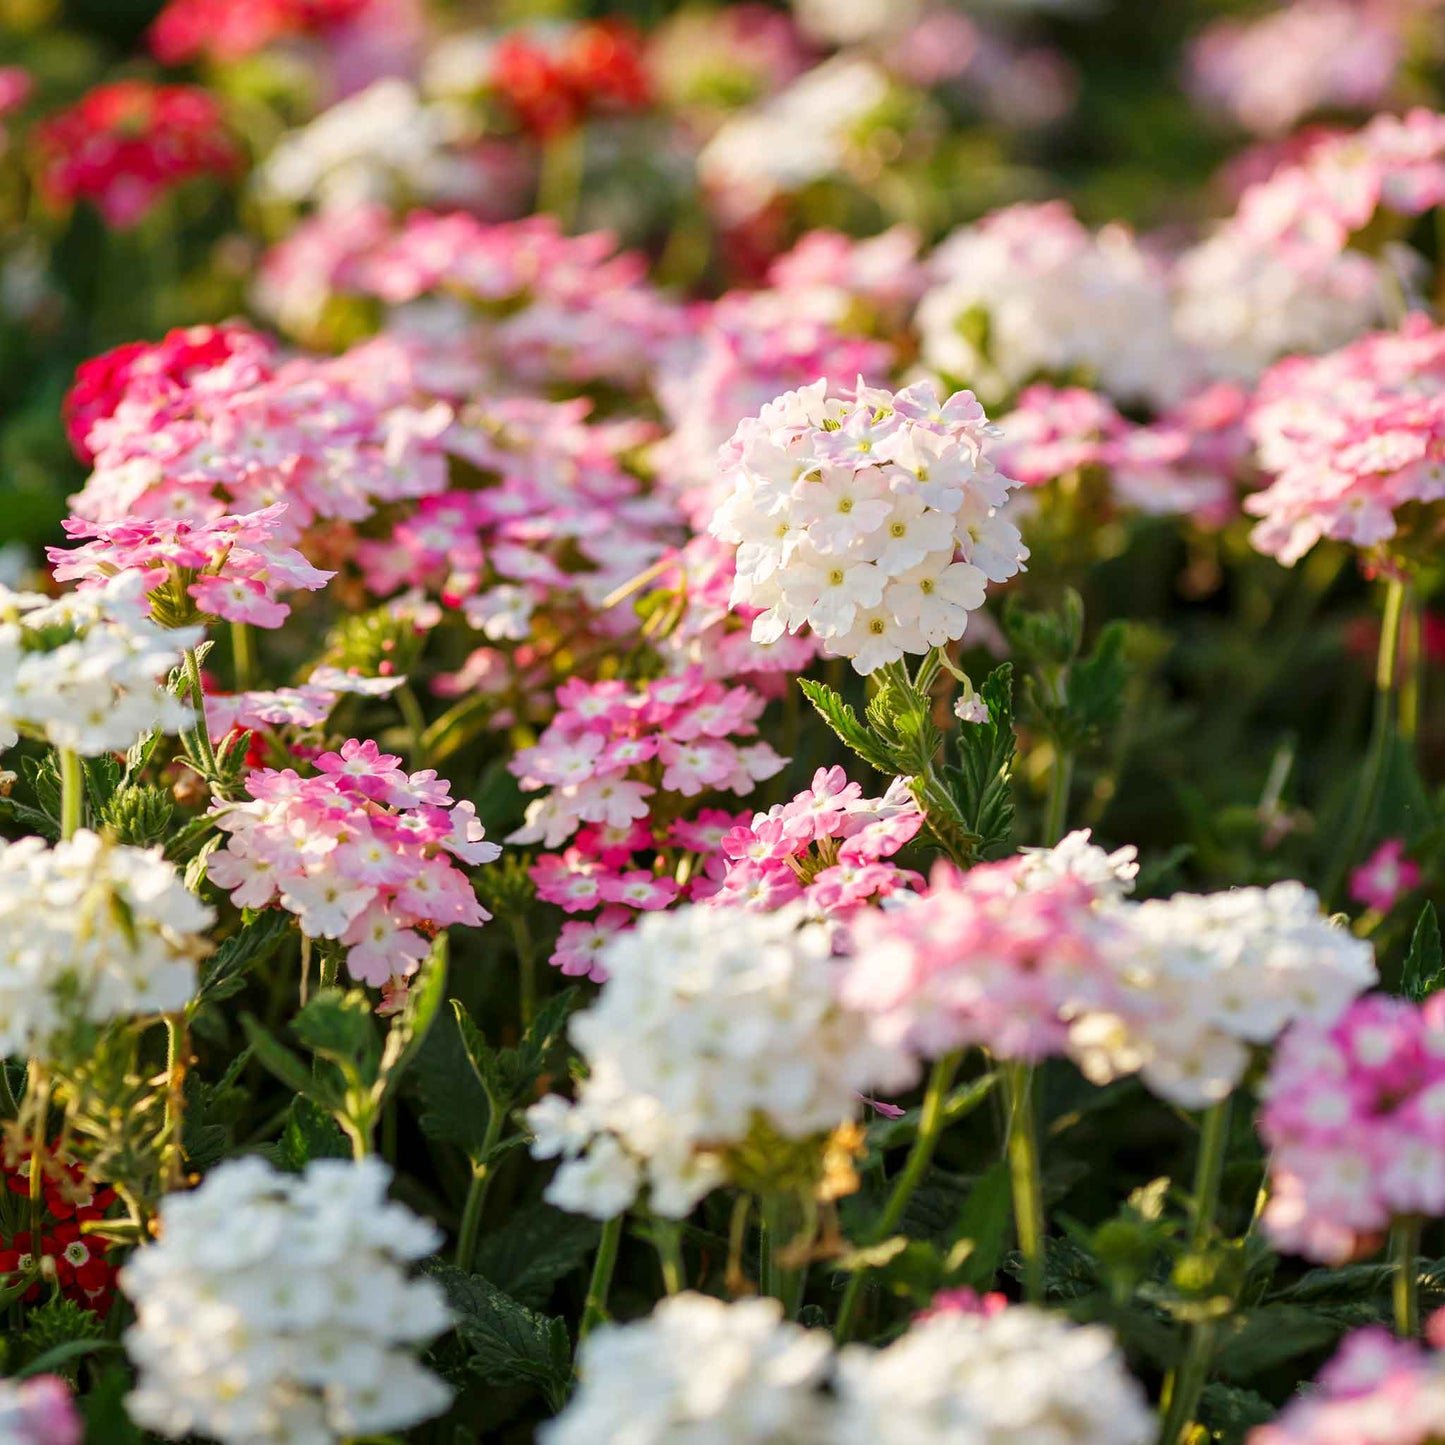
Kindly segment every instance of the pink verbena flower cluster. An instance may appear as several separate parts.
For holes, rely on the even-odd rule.
[[[623,829],[650,816],[657,821],[663,808],[648,800],[660,791],[691,799],[711,789],[745,794],[759,781],[775,775],[786,763],[766,741],[736,742],[755,736],[764,700],[746,687],[729,687],[704,677],[698,668],[646,682],[571,680],[557,692],[559,711],[536,745],[519,751],[508,765],[526,791],[548,790],[528,807],[525,823],[508,841],[559,847],[584,824]]]
[[[1378,994],[1357,1000],[1330,1029],[1303,1022],[1289,1030],[1278,1045],[1263,1092],[1259,1131],[1271,1148],[1270,1199],[1263,1217],[1265,1231],[1278,1248],[1338,1264],[1375,1242],[1397,1215],[1445,1215],[1445,995],[1436,995],[1420,1005]]]
[[[1314,143],[1297,164],[1280,167],[1267,179],[1249,188],[1241,198],[1237,221],[1246,232],[1268,241],[1288,240],[1340,250],[1382,210],[1406,216],[1420,215],[1445,201],[1445,116],[1418,107],[1402,117],[1379,114],[1360,130]]]
[[[209,734],[216,739],[223,738],[234,729],[272,732],[287,728],[308,729],[322,726],[343,695],[385,697],[407,682],[403,676],[366,677],[333,667],[319,667],[299,686],[225,694],[207,692],[204,700]]]
[[[726,864],[713,900],[717,905],[769,910],[802,899],[810,912],[831,919],[845,919],[868,904],[923,882],[921,877],[887,861],[917,834],[925,820],[904,780],[896,779],[882,798],[863,798],[861,784],[849,781],[843,768],[818,769],[809,788],[732,829],[721,839],[721,859]]]
[[[471,867],[494,861],[501,849],[486,839],[472,803],[451,798],[449,784],[430,769],[406,775],[398,757],[381,753],[374,742],[351,740],[316,759],[317,774],[304,778],[291,769],[253,771],[245,781],[248,802],[215,801],[210,812],[228,840],[209,860],[208,877],[241,907],[264,908],[275,903],[296,916],[306,937],[338,940],[346,946],[351,977],[374,986],[395,985],[415,972],[428,951],[428,937],[451,924],[478,926],[490,919],[458,863]]]
[[[236,340],[228,356],[163,377],[134,363],[117,379],[122,390],[107,414],[94,419],[82,441],[94,458],[94,471],[71,505],[79,517],[96,521],[169,516],[199,523],[230,513],[253,513],[284,500],[286,525],[276,540],[292,541],[318,519],[362,520],[381,503],[437,493],[446,486],[447,464],[440,444],[453,418],[445,406],[420,411],[411,404],[415,389],[405,357],[384,340],[371,341],[337,358],[281,358],[259,337],[253,342]]]
[[[994,450],[998,467],[1027,486],[1039,486],[1090,467],[1106,476],[1110,496],[1119,507],[1152,515],[1187,514],[1206,524],[1217,525],[1234,512],[1235,481],[1250,446],[1242,426],[1248,397],[1242,388],[1221,383],[1192,394],[1147,426],[1128,421],[1105,395],[1088,389],[1035,383],[1020,394],[1015,410],[1000,421],[1003,437]]]
[[[152,600],[161,589],[171,588],[170,613],[182,613],[181,594],[207,615],[266,628],[280,627],[291,608],[277,599],[282,590],[320,590],[336,574],[313,567],[297,549],[277,544],[287,504],[277,503],[256,512],[197,522],[164,518],[130,517],[104,523],[71,517],[61,524],[72,539],[88,539],[75,549],[47,548],[56,581],[78,580],[81,592],[119,574],[139,573]]]
[[[368,537],[356,543],[356,560],[370,591],[383,597],[404,586],[435,591],[449,606],[468,604],[477,628],[493,640],[519,635],[495,618],[526,603],[525,612],[559,592],[579,592],[595,604],[663,552],[660,529],[674,520],[670,509],[646,498],[638,478],[623,465],[623,456],[651,433],[645,423],[588,421],[591,404],[582,398],[558,404],[528,397],[482,402],[449,434],[448,448],[493,483],[480,489],[446,491],[424,499],[383,537]],[[513,589],[494,598],[486,595],[498,587]]]
[[[1318,1375],[1315,1387],[1288,1403],[1277,1419],[1250,1432],[1248,1445],[1429,1445],[1445,1436],[1445,1361],[1439,1353],[1445,1319],[1438,1313],[1426,1324],[1433,1350],[1416,1341],[1397,1339],[1378,1326],[1359,1329],[1347,1336],[1337,1352]]]
[[[933,1058],[967,1046],[984,1045],[1000,1058],[1034,1060],[1066,1052],[1070,1019],[1078,1010],[1107,1007],[1119,992],[1109,960],[1107,921],[1095,908],[1097,890],[1073,874],[1039,875],[1025,856],[976,866],[964,874],[946,862],[935,864],[926,893],[903,908],[859,913],[850,926],[852,951],[840,985],[843,1002],[869,1016],[879,1042],[906,1050],[915,1060]]]
[[[1257,549],[1291,566],[1324,537],[1345,541],[1363,549],[1372,549],[1396,537],[1400,510],[1410,503],[1430,504],[1445,499],[1445,332],[1422,316],[1411,316],[1398,332],[1375,333],[1323,358],[1290,358],[1273,367],[1261,381],[1250,422],[1261,468],[1274,479],[1264,490],[1246,499],[1245,510],[1262,519],[1251,535]]]
[[[393,309],[385,329],[410,350],[433,392],[459,397],[487,386],[539,388],[552,381],[635,383],[643,378],[666,344],[682,332],[686,312],[647,283],[644,258],[617,251],[616,237],[605,231],[567,237],[549,215],[488,225],[464,213],[415,212],[395,226],[377,208],[319,214],[268,253],[260,272],[257,301],[261,310],[289,331],[305,334],[316,324],[329,296],[370,297]]]

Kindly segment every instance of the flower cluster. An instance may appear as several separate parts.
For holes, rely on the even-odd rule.
[[[1396,1339],[1382,1328],[1369,1327],[1351,1332],[1317,1378],[1315,1387],[1288,1403],[1277,1419],[1250,1432],[1248,1445],[1428,1445],[1445,1434],[1445,1363],[1438,1352],[1442,1323],[1438,1315],[1428,1323],[1434,1349],[1426,1349],[1417,1341]]]
[[[1243,888],[1206,895],[1179,893],[1169,898],[1121,904],[1107,916],[1119,932],[1110,950],[1119,990],[1113,1006],[1083,1011],[1071,1027],[1071,1050],[1085,1072],[1098,1083],[1136,1069],[1152,1091],[1177,1104],[1195,1109],[1226,1097],[1241,1082],[1254,1049],[1270,1044],[1290,1025],[1299,1021],[1328,1024],[1377,979],[1371,945],[1328,922],[1317,896],[1298,882],[1284,881],[1265,888]]]
[[[448,473],[441,447],[453,415],[445,406],[421,411],[411,405],[413,382],[405,356],[383,339],[366,343],[338,358],[281,360],[265,340],[242,333],[231,337],[224,355],[207,354],[169,374],[130,358],[108,375],[107,400],[83,438],[96,464],[83,490],[71,500],[77,517],[103,522],[142,517],[176,516],[194,524],[230,514],[252,514],[284,501],[284,526],[274,540],[289,543],[317,519],[362,520],[380,503],[442,492]]]
[[[734,602],[766,608],[752,623],[753,639],[765,642],[809,626],[833,655],[848,656],[860,673],[963,637],[970,613],[982,605],[987,583],[1016,575],[1028,554],[1015,527],[998,514],[1013,484],[998,474],[984,449],[991,430],[973,394],[960,391],[941,403],[930,383],[919,383],[896,395],[859,385],[851,399],[830,398],[822,381],[780,397],[740,426],[722,456],[733,490],[713,519],[712,532],[738,547]]]
[[[496,46],[492,58],[490,82],[527,132],[543,139],[573,130],[591,114],[618,114],[644,109],[651,97],[651,85],[643,57],[640,36],[625,22],[591,22],[552,32],[513,31]]]
[[[1223,112],[1244,129],[1264,135],[1282,134],[1310,112],[1370,108],[1384,100],[1404,53],[1404,35],[1399,13],[1389,6],[1351,4],[1348,0],[1300,0],[1252,20],[1221,19],[1211,24],[1195,40],[1189,56],[1192,89],[1207,107]]]
[[[84,1427],[67,1383],[57,1375],[45,1374],[18,1381],[0,1380],[0,1437],[19,1445],[83,1445]]]
[[[1189,371],[1174,334],[1167,271],[1142,251],[1128,232],[1117,225],[1091,234],[1062,202],[1010,207],[954,234],[938,247],[930,261],[934,283],[921,300],[916,319],[925,362],[942,375],[968,382],[991,402],[1001,401],[1032,380],[1083,375],[1118,401],[1172,402],[1180,395]]]
[[[170,594],[159,607],[171,621],[197,609],[208,615],[267,628],[280,627],[291,610],[276,595],[284,590],[320,590],[334,574],[314,568],[296,549],[276,544],[287,504],[278,502],[257,512],[195,523],[164,518],[128,518],[101,523],[72,517],[63,524],[70,539],[85,539],[78,548],[47,548],[56,581],[79,580],[81,594],[117,575],[138,574],[157,611],[153,594],[168,587]]]
[[[110,580],[88,592],[51,599],[38,594],[14,593],[0,585],[0,751],[15,744],[21,734],[40,737],[55,745],[90,757],[126,749],[149,730],[175,734],[191,722],[193,713],[162,685],[168,673],[182,662],[182,650],[200,638],[190,628],[167,633],[147,619],[144,579],[133,576]]]
[[[283,728],[311,729],[323,725],[342,696],[387,697],[407,682],[402,676],[364,677],[333,667],[318,667],[300,686],[251,691],[235,694],[206,693],[205,708],[210,737],[223,740],[233,729],[274,731]]]
[[[731,1303],[689,1292],[662,1301],[650,1316],[626,1325],[601,1327],[584,1342],[579,1359],[580,1386],[566,1410],[538,1433],[542,1445],[586,1445],[625,1438],[635,1445],[665,1445],[684,1440],[772,1442],[815,1440],[823,1415],[819,1389],[831,1363],[832,1347],[828,1334],[783,1321],[780,1305],[769,1298]]]
[[[28,1228],[0,1238],[0,1273],[13,1285],[17,1277],[33,1279],[22,1298],[35,1303],[50,1289],[57,1287],[64,1298],[104,1316],[113,1302],[116,1267],[107,1257],[106,1241],[84,1227],[104,1218],[117,1197],[113,1188],[95,1185],[81,1167],[51,1146],[42,1152],[41,1208],[38,1249]],[[28,1199],[34,1155],[27,1151],[1,1170],[9,1193]]]
[[[166,194],[189,179],[208,174],[227,175],[236,168],[240,155],[225,129],[223,112],[213,93],[195,86],[161,86],[140,80],[123,80],[95,87],[69,109],[44,121],[35,134],[41,190],[53,205],[69,205],[83,198],[93,201],[109,226],[132,228]]]
[[[188,891],[160,851],[110,844],[94,833],[82,830],[51,848],[35,836],[0,845],[0,918],[0,1058],[44,1054],[63,1045],[65,1033],[82,1024],[100,1025],[115,1019],[181,1009],[195,993],[197,960],[210,951],[203,933],[214,920],[214,912]]]
[[[1129,1377],[1110,1332],[1099,1324],[1080,1327],[1031,1307],[940,1310],[921,1317],[895,1342],[880,1350],[854,1345],[835,1352],[828,1334],[785,1322],[775,1300],[721,1301],[689,1292],[666,1300],[649,1317],[626,1325],[604,1325],[583,1345],[580,1389],[568,1407],[539,1437],[547,1445],[571,1445],[625,1437],[639,1445],[658,1445],[683,1439],[749,1442],[811,1441],[819,1445],[911,1445],[924,1440],[967,1441],[974,1445],[1141,1445],[1154,1438],[1156,1425],[1137,1384]]]
[[[223,1442],[327,1440],[399,1431],[444,1411],[452,1391],[415,1359],[414,1351],[447,1327],[451,1319],[438,1283],[408,1277],[406,1266],[436,1250],[441,1236],[434,1226],[385,1198],[391,1171],[377,1160],[312,1162],[300,1176],[283,1174],[252,1156],[223,1163],[194,1192],[167,1197],[160,1211],[160,1240],[137,1251],[120,1273],[121,1288],[135,1305],[136,1321],[123,1340],[141,1375],[126,1407],[136,1422],[173,1440],[198,1433]]]
[[[833,1438],[841,1445],[908,1445],[925,1440],[965,1440],[983,1445],[1034,1445],[1045,1440],[1063,1445],[1144,1445],[1156,1437],[1157,1424],[1136,1381],[1127,1372],[1111,1333],[1101,1325],[1079,1326],[1030,1306],[940,1311],[918,1322],[893,1343],[880,1350],[850,1345],[839,1354],[836,1385],[840,1426]]]
[[[164,65],[180,65],[202,56],[224,62],[243,58],[281,38],[325,31],[341,25],[372,4],[375,0],[169,0],[148,31],[150,51]]]
[[[457,863],[474,866],[494,861],[501,848],[487,841],[471,802],[453,800],[447,783],[432,770],[404,773],[398,757],[380,753],[375,743],[351,740],[315,759],[316,775],[303,778],[291,769],[261,769],[250,774],[244,783],[250,802],[217,801],[210,811],[228,840],[209,860],[208,877],[240,906],[259,909],[275,903],[296,916],[306,937],[340,940],[346,947],[351,977],[373,985],[397,987],[419,967],[434,932],[451,924],[479,926],[490,918]]]
[[[826,928],[805,923],[798,908],[768,914],[689,906],[643,916],[636,929],[616,937],[603,952],[608,977],[595,1004],[572,1019],[569,1035],[589,1067],[574,1104],[550,1095],[527,1111],[535,1157],[563,1159],[545,1194],[561,1208],[607,1218],[628,1208],[645,1184],[650,1208],[664,1217],[684,1217],[708,1191],[730,1178],[730,1154],[758,1128],[787,1141],[807,1142],[832,1130],[855,1114],[859,1090],[897,1079],[896,1059],[868,1042],[863,1020],[835,999],[835,969]]]
[[[726,862],[712,904],[770,910],[801,899],[812,916],[843,920],[861,907],[923,881],[888,860],[917,834],[925,820],[904,780],[895,780],[883,797],[866,799],[858,782],[849,782],[843,768],[818,769],[808,789],[727,832],[721,840],[719,863]]]
[[[859,914],[850,927],[852,951],[839,991],[844,1003],[868,1017],[875,1038],[887,1046],[903,1048],[913,1060],[933,1058],[969,1046],[982,1045],[1001,1058],[1035,1060],[1067,1051],[1071,1019],[1087,1009],[1107,1008],[1118,992],[1110,961],[1117,939],[1095,907],[1097,890],[1063,865],[1058,867],[1010,858],[961,872],[943,861],[936,864],[925,893],[904,908]]]
[[[712,790],[746,794],[760,781],[778,773],[785,763],[767,742],[734,740],[755,737],[765,699],[744,686],[730,687],[705,677],[699,667],[644,683],[571,681],[557,691],[558,712],[535,746],[520,750],[507,764],[526,791],[548,790],[528,806],[524,826],[509,837],[510,842],[561,846],[584,824],[616,831],[619,835],[648,818],[654,829],[671,821],[653,799],[660,792],[690,799]],[[582,908],[599,898],[595,888],[589,901],[577,900]]]
[[[1445,1215],[1445,997],[1437,996],[1418,1007],[1404,1000],[1379,995],[1360,999],[1331,1026],[1301,1023],[1281,1039],[1265,1085],[1259,1130],[1272,1149],[1270,1199],[1262,1219],[1268,1236],[1279,1248],[1333,1263],[1343,1262],[1384,1231],[1396,1215]]]
[[[1371,550],[1397,537],[1401,510],[1413,502],[1425,506],[1445,499],[1445,333],[1423,316],[1411,316],[1398,332],[1377,333],[1319,359],[1290,358],[1273,367],[1260,382],[1250,422],[1262,469],[1274,478],[1264,490],[1244,500],[1245,510],[1262,519],[1251,535],[1256,548],[1290,566],[1325,537]]]

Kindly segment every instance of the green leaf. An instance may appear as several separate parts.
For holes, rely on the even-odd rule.
[[[410,1068],[410,1078],[423,1103],[419,1124],[429,1139],[455,1145],[476,1160],[483,1149],[491,1108],[475,1068],[471,1065],[454,1010],[443,1010],[425,1039]]]
[[[1218,1373],[1232,1380],[1248,1379],[1304,1355],[1312,1355],[1330,1346],[1342,1331],[1343,1326],[1329,1317],[1295,1305],[1273,1304],[1257,1308],[1224,1340],[1217,1357]]]
[[[990,673],[978,691],[990,714],[986,722],[960,725],[956,740],[958,767],[947,770],[962,818],[978,839],[978,851],[985,854],[1008,843],[1015,814],[1011,783],[1017,741],[1013,726],[1013,665],[1004,663]]]
[[[565,1321],[529,1309],[483,1277],[434,1260],[422,1265],[425,1272],[440,1282],[457,1317],[456,1333],[468,1352],[468,1367],[481,1383],[496,1386],[528,1385],[542,1392],[555,1409],[565,1397],[571,1374],[571,1347]]]
[[[1445,961],[1442,957],[1442,941],[1438,918],[1433,902],[1427,902],[1422,909],[1413,933],[1402,976],[1402,992],[1413,1001],[1420,1001],[1441,988],[1445,981]]]
[[[442,932],[437,937],[417,976],[412,980],[404,1009],[394,1020],[388,1033],[381,1061],[381,1102],[385,1100],[396,1087],[421,1048],[437,1016],[445,994],[448,969],[448,936]]]
[[[203,1001],[227,997],[242,988],[245,974],[270,954],[291,929],[292,917],[281,909],[268,909],[245,923],[217,948],[204,965],[194,1007]]]
[[[921,1107],[914,1107],[896,1119],[881,1118],[868,1125],[867,1136],[870,1151],[879,1151],[897,1147],[911,1141],[916,1135],[922,1112]],[[998,1081],[999,1075],[991,1072],[980,1076],[957,1087],[947,1097],[943,1110],[945,1127],[958,1121],[974,1111],[990,1094]]]
[[[595,1251],[601,1227],[589,1218],[564,1212],[544,1204],[521,1208],[499,1228],[486,1233],[479,1242],[474,1269],[491,1283],[527,1307],[541,1309],[559,1280],[586,1263]]]
[[[1115,620],[1102,629],[1089,656],[1076,662],[1070,670],[1068,682],[1068,720],[1079,743],[1111,727],[1121,715],[1128,672],[1125,650],[1129,629],[1127,621]]]
[[[371,1000],[362,989],[354,989],[343,993],[339,988],[329,987],[318,991],[292,1021],[291,1028],[298,1040],[312,1053],[339,1066],[350,1079],[367,1087],[378,1078],[382,1053]]]
[[[97,757],[83,759],[83,766],[87,794],[91,805],[97,813],[102,812],[115,794],[122,781],[123,771],[121,763],[111,754],[103,754]]]
[[[268,1071],[296,1094],[313,1100],[323,1109],[334,1111],[343,1102],[335,1086],[325,1078],[314,1076],[302,1059],[282,1044],[251,1014],[242,1014],[241,1023],[256,1057]]]
[[[95,1338],[67,1340],[47,1350],[17,1372],[15,1378],[23,1379],[39,1374],[53,1372],[72,1361],[91,1355],[121,1348],[119,1341]]]
[[[119,1365],[109,1369],[80,1397],[79,1405],[85,1421],[85,1440],[93,1442],[103,1442],[107,1445],[144,1445],[148,1437],[129,1420],[124,1401],[134,1385],[129,1371]]]
[[[1012,1198],[1008,1166],[1003,1160],[998,1160],[980,1177],[968,1195],[954,1231],[951,1255],[960,1259],[957,1283],[982,1291],[992,1284],[1003,1261],[1012,1217]],[[965,1255],[960,1249],[965,1242],[969,1246]]]
[[[855,711],[837,692],[820,682],[802,677],[799,686],[822,718],[843,743],[877,771],[892,777],[900,772],[891,757],[859,719]]]
[[[281,1137],[276,1148],[276,1164],[289,1172],[299,1172],[315,1158],[350,1158],[353,1154],[351,1144],[332,1116],[319,1108],[309,1099],[298,1097],[292,1101]]]
[[[1218,1383],[1207,1385],[1201,1396],[1199,1418],[1210,1432],[1210,1439],[1222,1445],[1246,1445],[1251,1430],[1274,1419],[1277,1412],[1271,1402],[1254,1391]]]

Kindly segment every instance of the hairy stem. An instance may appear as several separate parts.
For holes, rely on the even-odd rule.
[[[80,756],[72,749],[58,749],[61,786],[60,821],[62,838],[69,839],[82,827],[84,819],[85,785],[83,766]]]
[[[1044,1294],[1043,1247],[1046,1227],[1034,1101],[1034,1072],[1030,1065],[1017,1061],[1006,1061],[1002,1068],[1008,1111],[1008,1131],[1006,1151],[1010,1172],[1017,1237],[1024,1264],[1024,1286],[1027,1299],[1034,1303],[1041,1302]]]

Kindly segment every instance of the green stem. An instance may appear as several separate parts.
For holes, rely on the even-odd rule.
[[[578,1334],[579,1348],[593,1328],[607,1318],[607,1301],[622,1236],[625,1219],[625,1215],[618,1215],[604,1224],[595,1259]]]
[[[411,735],[412,766],[419,769],[427,767],[427,723],[419,701],[408,683],[397,689],[396,696],[399,709]]]
[[[1209,1108],[1202,1117],[1189,1222],[1189,1248],[1196,1252],[1205,1246],[1214,1228],[1228,1147],[1232,1112],[1232,1097],[1227,1096]],[[1165,1416],[1159,1439],[1161,1445],[1178,1445],[1193,1417],[1208,1379],[1213,1356],[1216,1324],[1210,1319],[1191,1324],[1182,1360],[1166,1381],[1164,1396]]]
[[[1065,834],[1069,799],[1074,767],[1074,757],[1072,753],[1057,747],[1051,774],[1043,828],[1044,842],[1048,845],[1056,844]]]
[[[1399,578],[1390,578],[1384,605],[1375,679],[1375,699],[1370,740],[1354,803],[1329,871],[1323,893],[1327,906],[1333,907],[1348,871],[1354,862],[1371,825],[1384,779],[1395,722],[1399,643],[1406,592],[1406,585]]]
[[[248,623],[233,620],[230,625],[234,682],[237,692],[250,691],[255,685],[257,666],[254,636]]]
[[[536,211],[553,214],[564,231],[570,230],[579,208],[584,168],[584,131],[579,125],[549,138],[542,144],[536,200]]]
[[[472,1174],[459,1227],[455,1260],[456,1268],[470,1272],[474,1258],[483,1212],[493,1173],[490,1161],[500,1136],[503,1123],[503,1115],[489,1096],[489,1117],[479,1157],[471,1161]]]
[[[80,757],[73,749],[58,749],[61,786],[61,816],[60,821],[62,838],[69,839],[83,826],[84,816],[85,788],[83,765]]]
[[[903,1169],[896,1181],[874,1232],[874,1242],[880,1242],[890,1236],[899,1224],[912,1194],[930,1163],[945,1121],[945,1101],[961,1060],[961,1053],[951,1053],[935,1061],[925,1092],[917,1134]],[[840,1344],[846,1342],[854,1329],[866,1272],[860,1269],[853,1273],[846,1288],[834,1335]]]
[[[1043,1244],[1046,1228],[1034,1102],[1034,1076],[1032,1066],[1018,1061],[1007,1061],[1001,1066],[1008,1107],[1008,1130],[1006,1151],[1010,1172],[1017,1237],[1024,1264],[1025,1297],[1032,1303],[1041,1303],[1044,1293],[1044,1265]]]
[[[196,716],[196,723],[192,733],[193,744],[197,757],[208,779],[214,778],[217,770],[215,756],[205,715],[204,696],[199,660],[194,648],[186,648],[184,654],[184,664],[191,704]]]
[[[165,1014],[164,1019],[167,1037],[166,1070],[166,1089],[164,1103],[164,1144],[161,1163],[163,1187],[169,1191],[180,1187],[184,1170],[182,1134],[182,1115],[184,1103],[183,1062],[182,1058],[185,1030],[183,1014]]]
[[[1204,1244],[1213,1227],[1218,1205],[1231,1125],[1232,1097],[1228,1096],[1208,1108],[1202,1119],[1190,1219],[1190,1246],[1196,1250]]]
[[[795,1318],[800,1307],[806,1279],[806,1270],[785,1265],[783,1256],[795,1233],[796,1216],[791,1195],[774,1193],[761,1197],[761,1225],[760,1278],[763,1293],[779,1300],[786,1320]]]
[[[1214,1352],[1215,1324],[1202,1321],[1191,1329],[1184,1356],[1177,1371],[1166,1386],[1164,1422],[1159,1435],[1159,1445],[1184,1445],[1194,1412],[1207,1381]]]
[[[1409,1340],[1419,1336],[1418,1257],[1420,1249],[1422,1222],[1418,1216],[1402,1216],[1395,1221],[1390,1232],[1390,1255],[1394,1265],[1392,1292],[1395,1326],[1398,1335]]]
[[[681,1226],[676,1220],[654,1218],[653,1223],[653,1235],[666,1293],[670,1296],[680,1293],[686,1286],[686,1274],[684,1258],[681,1246]]]
[[[1398,723],[1400,737],[1413,751],[1418,737],[1424,676],[1423,659],[1423,619],[1412,588],[1407,587],[1402,603],[1401,644],[1402,657]]]

